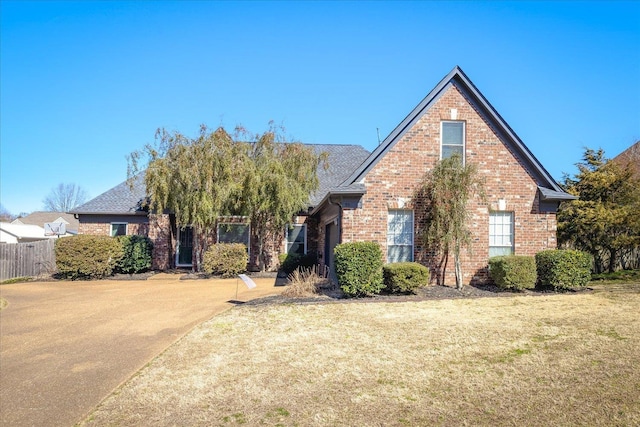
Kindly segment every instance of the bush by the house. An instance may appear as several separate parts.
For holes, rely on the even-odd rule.
[[[153,242],[147,237],[136,235],[128,235],[126,236],[119,236],[118,239],[122,246],[123,256],[116,265],[116,271],[124,273],[133,274],[143,272],[149,270],[152,265]]]
[[[582,251],[572,250],[546,250],[536,254],[535,258],[537,267],[538,283],[544,286],[552,286],[557,289],[568,289],[585,286],[590,280],[592,261],[591,255]]]
[[[317,254],[311,252],[305,255],[297,254],[279,254],[280,269],[285,273],[289,275],[299,268],[306,269],[310,269],[314,267],[317,263]]]
[[[335,257],[335,266],[338,283],[345,294],[349,296],[361,296],[379,293],[384,287],[382,268],[383,267],[382,254],[380,247],[376,242],[354,242],[340,244],[336,246],[334,251]]]
[[[535,287],[537,278],[536,263],[534,256],[522,256],[510,255],[508,256],[497,256],[489,259],[489,269],[491,277],[498,286],[503,289],[521,290],[526,289],[531,289]]]
[[[62,277],[74,280],[77,279],[89,279],[102,278],[112,274],[117,264],[123,255],[122,246],[118,240],[110,236],[88,235],[78,235],[61,239],[57,239],[55,245],[56,265],[59,273]]]
[[[203,259],[203,268],[206,273],[220,275],[226,278],[233,277],[246,271],[247,263],[247,249],[245,245],[238,243],[217,243],[209,247],[205,253]]]
[[[417,288],[427,286],[429,282],[429,269],[421,264],[414,262],[399,262],[385,265],[383,268],[384,283],[387,291],[394,293],[414,293]]]

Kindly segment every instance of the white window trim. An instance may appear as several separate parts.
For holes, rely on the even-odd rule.
[[[304,254],[305,256],[308,252],[307,243],[307,224],[287,224],[285,227],[285,236],[284,241],[285,253],[287,253],[288,255],[289,249],[289,234],[291,230],[292,227],[303,227],[304,245]]]
[[[128,223],[126,222],[111,222],[110,224],[110,228],[109,233],[111,237],[115,237],[113,233],[113,226],[116,225],[125,225],[125,234],[123,235],[127,235],[128,233]]]
[[[442,120],[440,123],[440,160],[443,160],[443,131],[444,123],[462,123],[462,164],[465,165],[466,159],[466,122],[461,120]],[[452,146],[450,143],[446,145]]]
[[[409,263],[414,261],[415,241],[415,214],[414,210],[410,209],[389,209],[387,212],[387,262],[391,262],[389,255],[389,248],[392,246],[411,246],[410,257]],[[409,212],[411,213],[411,245],[393,245],[389,244],[389,232],[388,228],[389,224],[389,213],[398,211]]]
[[[515,254],[515,213],[512,211],[490,211],[489,218],[489,233],[488,231],[489,242],[488,249],[489,253],[489,257],[491,257],[491,248],[508,248],[511,250],[511,254]],[[503,245],[491,245],[491,218],[495,215],[510,215],[510,237],[511,243],[509,246]]]

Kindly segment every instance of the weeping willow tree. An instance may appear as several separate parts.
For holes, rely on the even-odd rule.
[[[286,143],[279,129],[271,125],[270,129],[254,138],[255,142],[248,145],[246,154],[247,158],[241,195],[239,201],[243,213],[250,218],[252,236],[257,243],[258,266],[263,270],[272,266],[273,260],[267,246],[269,242],[277,241],[285,227],[295,214],[308,209],[310,194],[318,189],[317,168],[322,164],[326,167],[327,153],[317,153],[311,148],[298,143]]]
[[[188,226],[194,227],[194,251],[196,268],[200,267],[203,252],[206,248],[206,243],[200,238],[215,229],[218,217],[228,211],[231,195],[238,191],[239,184],[242,180],[242,149],[222,127],[210,133],[206,126],[201,126],[199,134],[196,138],[189,138],[178,132],[171,133],[161,129],[156,132],[155,145],[148,144],[141,150],[131,153],[129,157],[128,177],[130,180],[143,170],[147,194],[147,202],[150,210],[158,213],[169,211],[175,215],[176,223],[180,228]],[[141,164],[141,159],[146,158],[146,164]]]
[[[457,290],[463,288],[463,274],[460,260],[462,249],[471,245],[471,232],[468,226],[470,218],[468,203],[476,194],[484,200],[483,182],[478,178],[476,166],[472,164],[463,165],[460,157],[456,155],[449,158],[441,160],[430,173],[426,174],[419,192],[427,198],[427,216],[424,229],[421,236],[425,246],[431,249],[438,256],[437,281],[440,286],[445,284],[446,271],[450,253],[453,253],[456,285]]]
[[[311,193],[318,188],[317,167],[326,156],[316,154],[314,150],[300,144],[286,143],[278,129],[272,125],[262,134],[252,135],[238,127],[233,136],[221,128],[211,132],[203,125],[197,138],[189,138],[177,132],[170,133],[163,129],[157,131],[155,143],[146,145],[142,150],[131,153],[128,159],[128,177],[130,181],[146,168],[145,179],[149,209],[154,212],[170,212],[174,214],[178,227],[194,226],[194,244],[195,268],[200,269],[202,256],[208,242],[200,237],[212,235],[221,216],[232,215],[249,216],[253,237],[258,240],[260,267],[264,268],[264,243],[277,235],[296,213],[306,208]]]

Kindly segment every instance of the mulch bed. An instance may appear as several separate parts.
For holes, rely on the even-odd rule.
[[[417,290],[415,294],[382,294],[368,297],[356,298],[348,298],[336,287],[329,289],[323,289],[321,295],[293,298],[280,295],[266,297],[249,301],[243,305],[282,304],[306,304],[341,303],[398,302],[474,298],[497,297],[538,296],[563,293],[568,294],[588,293],[594,291],[590,288],[568,291],[556,291],[552,288],[517,291],[503,290],[494,285],[467,285],[461,290],[448,286],[431,285]]]

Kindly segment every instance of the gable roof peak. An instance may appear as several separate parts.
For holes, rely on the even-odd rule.
[[[457,64],[400,123],[378,146],[364,163],[340,185],[348,186],[361,181],[366,175],[389,150],[401,139],[405,132],[412,128],[419,118],[428,111],[450,84],[454,84],[466,92],[469,97],[495,126],[497,130],[502,136],[504,142],[510,145],[516,152],[520,154],[530,170],[537,178],[542,186],[559,193],[565,193],[562,189],[496,110],[478,89],[464,72]]]

